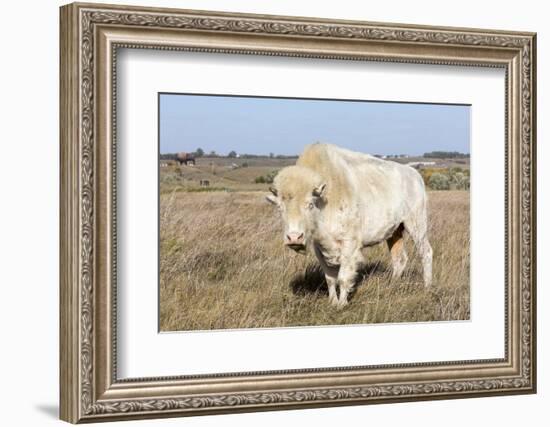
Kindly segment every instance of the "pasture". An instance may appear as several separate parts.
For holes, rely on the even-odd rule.
[[[250,159],[234,159],[222,157],[218,158],[198,158],[195,166],[178,166],[174,164],[167,167],[161,168],[160,179],[160,193],[164,194],[176,191],[267,191],[269,184],[265,183],[255,183],[255,179],[273,173],[286,166],[295,164],[296,159],[272,159],[268,158]],[[199,184],[200,180],[208,180],[211,188],[200,188]]]
[[[231,168],[231,164],[216,164],[203,158],[197,167],[168,167],[161,171],[160,196],[160,331],[250,328],[457,320],[470,319],[469,271],[470,267],[469,191],[429,191],[429,236],[433,250],[433,286],[425,290],[422,279],[422,270],[410,239],[406,239],[409,262],[402,278],[392,282],[390,257],[385,243],[367,249],[365,265],[348,308],[338,310],[328,304],[326,284],[313,255],[299,255],[283,246],[280,213],[264,199],[268,184],[254,182],[254,178],[296,161],[269,159],[256,164],[250,159],[246,167]],[[211,186],[202,188],[197,185],[198,179],[208,179]]]

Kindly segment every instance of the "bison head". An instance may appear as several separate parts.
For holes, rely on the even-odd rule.
[[[320,212],[325,204],[326,185],[319,174],[308,168],[297,166],[290,166],[281,170],[274,180],[274,187],[270,188],[271,194],[266,197],[269,202],[277,206],[281,213],[284,223],[284,230],[283,237],[285,246],[303,255],[317,227]]]

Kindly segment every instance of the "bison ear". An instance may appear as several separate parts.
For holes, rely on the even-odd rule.
[[[315,198],[316,197],[322,198],[326,191],[326,183],[324,183],[313,189],[312,194]]]
[[[273,196],[277,197],[278,195],[278,194],[277,190],[273,187],[269,187],[269,191],[273,194]]]

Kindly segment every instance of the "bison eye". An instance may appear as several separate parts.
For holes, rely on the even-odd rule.
[[[314,208],[314,204],[311,202],[309,202],[307,207],[310,211],[311,210]]]

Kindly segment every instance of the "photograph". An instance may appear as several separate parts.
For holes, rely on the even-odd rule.
[[[471,105],[348,99],[328,99],[160,92],[158,96],[159,194],[159,332],[379,324],[410,322],[466,321],[470,319],[470,167]]]
[[[470,398],[495,396],[536,400],[539,364],[537,326],[546,311],[538,309],[537,264],[537,187],[537,116],[537,78],[541,37],[534,31],[541,22],[518,20],[517,10],[456,11],[450,19],[433,7],[416,7],[399,17],[394,6],[385,12],[359,7],[330,11],[295,5],[291,8],[234,6],[191,8],[82,3],[65,4],[47,21],[60,28],[53,48],[37,50],[59,71],[59,83],[40,85],[57,96],[59,121],[48,118],[56,108],[44,108],[45,126],[18,126],[15,133],[54,126],[60,137],[55,160],[30,155],[49,167],[59,163],[57,224],[42,231],[58,231],[59,262],[46,262],[59,273],[58,302],[40,305],[58,311],[55,323],[59,351],[37,364],[59,374],[54,388],[60,419],[72,423],[104,422],[218,415],[269,417],[268,411],[316,413],[315,408],[396,404],[380,418],[436,400],[434,420],[448,419],[448,398],[463,406]],[[34,208],[49,191],[21,192],[22,185],[9,186]],[[531,405],[529,420],[539,419],[541,405]],[[52,412],[46,400],[37,411]],[[10,163],[21,170],[21,155]],[[20,229],[7,220],[22,243]],[[43,180],[29,179],[28,189]]]

